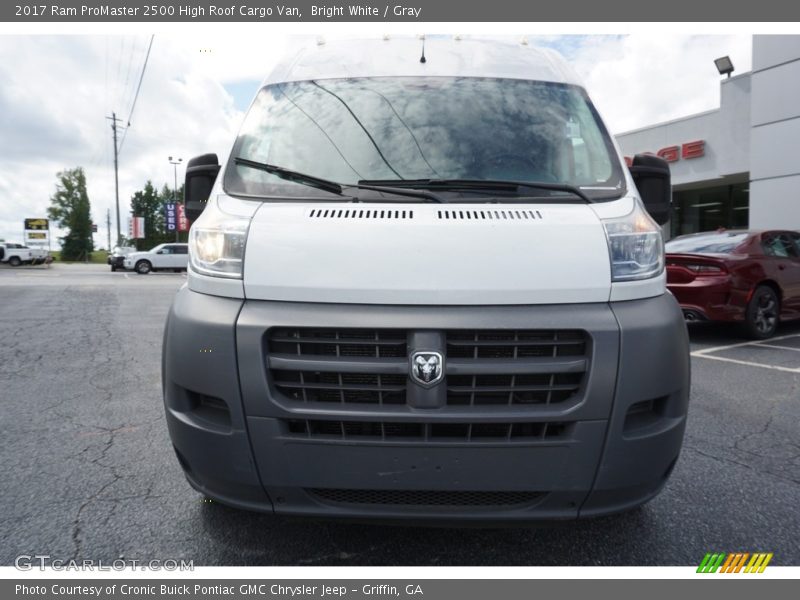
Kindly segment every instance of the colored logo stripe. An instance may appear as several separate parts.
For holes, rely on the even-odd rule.
[[[701,563],[697,570],[698,573],[715,573],[725,558],[725,554],[721,553],[707,553],[701,562]]]
[[[744,571],[746,573],[763,573],[767,565],[770,561],[773,555],[772,553],[757,553],[759,554],[754,554]]]
[[[743,571],[745,573],[763,573],[773,556],[773,553],[738,553],[707,553],[698,567],[696,572],[701,573],[715,573],[719,570],[720,573],[738,573]]]

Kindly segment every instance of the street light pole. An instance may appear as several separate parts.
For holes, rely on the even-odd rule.
[[[179,229],[177,191],[177,166],[182,163],[182,158],[178,158],[174,161],[172,156],[168,156],[169,163],[173,165],[174,169],[174,180],[173,199],[175,206],[176,213],[175,216],[176,217],[175,228],[176,233],[175,236],[175,241],[178,242],[179,240]]]

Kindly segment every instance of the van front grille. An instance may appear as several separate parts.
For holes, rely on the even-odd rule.
[[[584,373],[550,373],[548,374],[518,375],[463,375],[449,376],[447,382],[448,389],[447,400],[448,405],[523,405],[560,403],[572,397],[579,389]]]
[[[288,398],[295,401],[312,402],[374,404],[405,404],[407,376],[398,374],[325,372],[280,370],[272,370],[273,384]]]
[[[528,422],[496,423],[490,422],[464,423],[358,421],[293,419],[286,421],[287,432],[291,437],[370,441],[373,442],[392,441],[490,442],[551,440],[568,438],[571,432],[570,424],[559,422]]]
[[[586,335],[584,331],[571,330],[457,330],[447,332],[447,355],[451,358],[483,359],[552,357],[573,356],[583,356],[586,351]]]
[[[390,358],[407,356],[405,331],[391,330],[334,329],[284,328],[270,330],[268,339],[271,352],[301,356],[362,357]]]
[[[434,394],[435,390],[421,391],[410,379],[409,351],[422,349],[441,353],[445,362],[444,393],[441,405],[456,407],[501,406],[525,407],[557,405],[575,398],[580,392],[589,367],[589,336],[581,330],[452,330],[440,332],[431,338],[427,329],[425,339],[439,339],[438,346],[420,348],[414,341],[420,333],[414,330],[374,329],[281,328],[269,329],[266,337],[269,378],[274,390],[290,402],[350,405],[363,409],[364,405],[411,405],[426,393]]]

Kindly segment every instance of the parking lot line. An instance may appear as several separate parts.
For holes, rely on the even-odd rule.
[[[756,345],[770,348],[800,352],[800,348],[797,348],[777,345],[760,342],[756,344]]]
[[[800,367],[794,368],[768,364],[731,358],[715,355],[717,353],[722,351],[750,346],[758,346],[784,350],[800,350],[800,349],[771,344],[757,341],[750,341],[703,349],[692,352],[690,356],[732,363],[792,373],[800,373]],[[770,342],[778,341],[800,337],[800,334],[791,334],[789,335],[781,336],[770,338]]]
[[[792,368],[765,364],[724,357],[709,355],[698,355],[692,352],[692,355],[697,357],[726,362],[775,370],[797,374],[800,373],[800,368]]]

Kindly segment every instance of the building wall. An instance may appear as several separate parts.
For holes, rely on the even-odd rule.
[[[785,228],[800,229],[800,36],[758,35],[753,37],[753,58],[750,147],[750,228]]]

